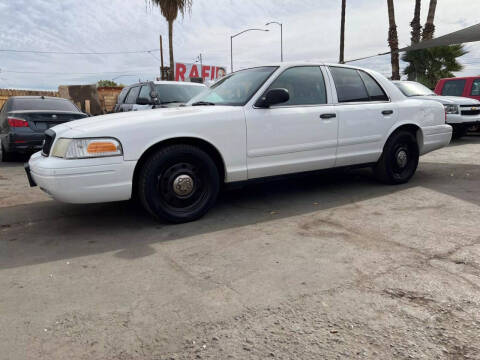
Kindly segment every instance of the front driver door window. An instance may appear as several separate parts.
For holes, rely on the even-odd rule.
[[[141,87],[138,97],[135,104],[132,106],[133,110],[133,111],[149,109],[152,108],[152,100],[150,96],[151,90],[150,86],[147,84]],[[140,104],[138,103],[138,99],[142,99],[141,98],[145,99],[150,103],[146,104]]]
[[[267,89],[284,88],[289,92],[290,98],[287,102],[267,108],[246,108],[247,134],[247,156],[248,176],[253,178],[284,173],[315,170],[334,166],[337,140],[337,120],[334,106],[328,103],[327,88],[323,69],[318,66],[299,66],[284,70],[272,83]],[[257,98],[262,95],[257,93]]]

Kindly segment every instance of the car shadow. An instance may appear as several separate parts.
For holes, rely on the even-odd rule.
[[[249,185],[243,188],[222,193],[217,204],[204,218],[190,223],[173,225],[160,222],[152,218],[140,207],[131,202],[79,205],[64,204],[54,201],[48,201],[16,206],[0,208],[0,268],[11,268],[115,251],[115,256],[128,260],[139,258],[153,254],[156,250],[150,245],[230,229],[316,212],[371,199],[378,199],[389,194],[415,187],[424,187],[480,206],[480,193],[477,188],[480,175],[480,165],[422,162],[415,176],[407,185],[389,186],[377,183],[368,169],[345,171],[323,172]]]

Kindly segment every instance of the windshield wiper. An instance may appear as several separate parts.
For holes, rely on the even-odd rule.
[[[184,103],[185,101],[178,100],[174,100],[172,101],[167,101],[161,102],[162,106],[163,104],[178,103]]]
[[[213,105],[211,106],[216,105],[215,103],[206,101],[197,101],[199,102],[195,102],[190,105],[194,106],[211,105]]]

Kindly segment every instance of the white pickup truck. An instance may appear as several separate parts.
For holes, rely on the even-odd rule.
[[[445,146],[451,141],[452,129],[445,121],[445,107],[436,101],[406,98],[393,83],[376,72],[347,66],[309,63],[281,63],[246,69],[229,74],[192,99],[186,106],[155,111],[140,111],[105,115],[67,123],[48,129],[42,152],[35,153],[25,167],[31,186],[37,185],[57,200],[74,203],[88,203],[127,200],[134,196],[139,198],[147,210],[155,216],[173,222],[191,221],[205,214],[214,203],[223,184],[279,175],[355,165],[372,167],[379,180],[389,184],[404,184],[414,175],[421,155]]]
[[[453,127],[453,138],[459,138],[465,135],[468,128],[474,125],[480,125],[480,101],[470,98],[455,96],[441,96],[436,94],[431,90],[422,84],[414,81],[394,81],[395,85],[400,89],[405,96],[415,98],[435,101],[444,105],[447,116],[446,121],[449,124]]]

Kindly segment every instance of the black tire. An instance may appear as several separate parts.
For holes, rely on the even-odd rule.
[[[392,134],[385,144],[382,155],[374,168],[374,172],[378,180],[387,184],[400,184],[408,182],[414,174],[417,168],[419,160],[419,150],[417,141],[415,135],[408,131],[401,130]]]
[[[468,128],[464,125],[452,125],[453,130],[452,135],[452,139],[458,139],[466,135]]]
[[[154,216],[175,223],[189,222],[197,219],[204,215],[215,203],[220,189],[220,178],[218,170],[214,162],[210,156],[199,148],[189,145],[179,144],[165,147],[156,152],[146,161],[139,174],[138,189],[138,196],[143,206]]]
[[[4,148],[0,139],[0,162],[6,162],[10,160],[10,155]]]

